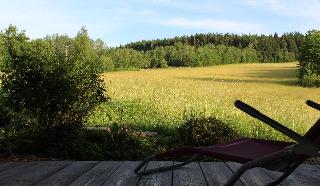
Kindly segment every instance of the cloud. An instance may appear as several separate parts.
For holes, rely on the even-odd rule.
[[[152,9],[145,9],[143,10],[139,10],[141,11],[137,12],[137,14],[146,15],[152,16],[159,15],[159,12],[156,11]]]
[[[158,2],[162,3],[163,2],[168,2],[172,0],[153,0],[153,2]]]
[[[248,33],[263,32],[263,25],[261,24],[245,22],[231,21],[224,20],[208,19],[196,20],[192,19],[178,18],[172,18],[174,19],[169,19],[161,21],[161,24],[170,26],[179,27],[190,29],[198,29],[208,31],[230,32],[244,33]]]
[[[318,0],[304,0],[306,1],[298,0],[259,0],[261,1],[253,0],[244,0],[243,2],[246,4],[253,6],[258,6],[265,9],[268,9],[277,14],[286,16],[291,17],[297,17],[311,19],[318,21],[320,21],[320,10],[319,12],[320,5],[320,1]]]
[[[252,6],[257,4],[257,0],[244,0],[244,3]]]
[[[143,9],[143,8],[138,9],[132,8],[122,7],[118,8],[119,7],[115,8],[110,8],[104,9],[104,11],[110,13],[110,16],[114,16],[118,18],[123,18],[128,19],[128,17],[138,19],[139,17],[144,19],[153,18],[151,17],[140,17],[143,16],[156,16],[160,14],[157,10],[153,9],[149,9],[147,8]]]

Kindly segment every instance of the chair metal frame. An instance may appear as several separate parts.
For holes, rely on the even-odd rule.
[[[254,108],[239,100],[236,100],[234,104],[236,107],[249,115],[263,122],[269,126],[275,129],[293,140],[298,143],[289,146],[281,150],[264,156],[245,163],[236,171],[234,173],[225,184],[227,186],[231,186],[241,177],[243,173],[250,169],[257,167],[261,167],[266,168],[270,170],[278,170],[284,173],[274,181],[266,184],[270,186],[276,185],[280,183],[290,175],[306,158],[296,158],[299,157],[307,157],[307,158],[320,156],[320,146],[297,133],[286,127],[278,122],[263,114]],[[146,169],[142,171],[138,171],[141,169],[151,160],[158,156],[156,154],[148,157],[139,164],[134,171],[138,175],[144,175],[174,169],[185,165],[193,161],[198,155],[198,154],[193,155],[191,158],[181,163],[175,165],[162,167],[153,169]],[[320,104],[314,102],[309,100],[305,103],[309,106],[320,111]],[[279,159],[281,163],[278,162],[273,164],[269,163]],[[316,122],[320,122],[320,118],[319,120]]]

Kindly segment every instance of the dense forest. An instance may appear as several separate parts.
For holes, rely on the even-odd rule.
[[[179,67],[184,66],[188,67],[201,66],[207,66],[225,64],[244,63],[259,62],[263,63],[296,61],[298,56],[298,51],[306,37],[302,33],[295,32],[293,33],[286,33],[280,36],[276,33],[273,35],[246,35],[224,34],[199,34],[188,36],[183,36],[179,37],[146,41],[133,42],[116,48],[104,48],[105,44],[100,40],[94,42],[93,47],[97,49],[100,57],[101,71],[109,71],[125,69],[158,68],[165,68],[169,66],[174,66]]]
[[[294,32],[290,33],[286,33],[280,36],[276,33],[273,35],[247,35],[225,34],[212,33],[204,34],[197,34],[189,36],[183,36],[171,38],[163,39],[159,39],[147,41],[142,41],[130,43],[123,46],[126,48],[131,48],[140,51],[148,51],[157,49],[159,47],[173,46],[177,43],[180,42],[185,45],[189,45],[198,48],[204,47],[207,45],[221,45],[239,48],[240,49],[254,49],[258,57],[258,62],[278,62],[289,61],[295,59],[297,55],[298,50],[301,46],[304,39],[304,35],[298,32]]]

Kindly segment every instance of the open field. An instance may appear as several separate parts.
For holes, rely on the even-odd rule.
[[[199,116],[214,116],[228,123],[238,131],[244,135],[254,137],[260,137],[278,139],[285,139],[282,136],[236,109],[233,105],[234,100],[239,99],[257,108],[262,112],[283,123],[290,128],[300,133],[304,133],[319,117],[320,113],[308,107],[305,103],[306,99],[311,99],[320,103],[320,88],[306,88],[298,86],[296,77],[297,63],[265,64],[259,64],[236,64],[210,67],[188,68],[176,68],[133,71],[126,71],[106,73],[103,77],[106,83],[107,91],[112,100],[111,103],[102,105],[98,108],[93,115],[87,122],[91,125],[105,125],[114,122],[121,122],[140,130],[162,130],[173,128],[180,124],[186,116],[194,115]]]

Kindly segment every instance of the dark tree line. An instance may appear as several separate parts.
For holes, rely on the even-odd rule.
[[[171,38],[151,40],[146,40],[130,43],[121,47],[127,48],[131,48],[135,50],[142,51],[148,51],[153,50],[159,47],[173,46],[175,43],[180,42],[183,44],[198,47],[203,47],[207,45],[221,45],[230,46],[242,49],[247,48],[251,48],[257,51],[258,58],[258,62],[282,62],[296,60],[297,58],[298,50],[301,46],[304,39],[304,35],[298,32],[292,32],[290,33],[286,33],[280,36],[276,33],[273,35],[248,35],[226,34],[213,33],[203,34],[197,34],[189,36],[183,36]]]
[[[196,47],[178,42],[171,46],[157,47],[153,50],[145,51],[139,51],[129,48],[114,48],[105,50],[99,63],[101,67],[101,71],[109,71],[127,69],[163,68],[170,66],[179,67],[187,67],[206,66],[226,64],[245,63],[258,62],[258,55],[255,49],[249,48],[240,48],[222,45],[206,45],[202,47]]]

